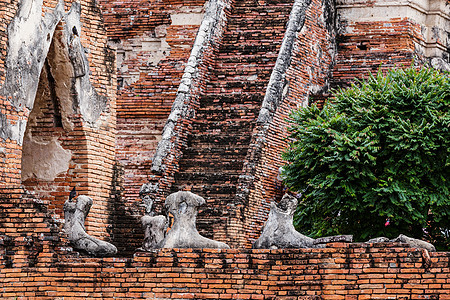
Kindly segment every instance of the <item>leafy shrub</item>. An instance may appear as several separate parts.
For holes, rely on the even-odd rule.
[[[449,247],[450,211],[449,175],[450,165],[450,114],[450,83],[449,74],[443,74],[431,69],[423,68],[419,70],[411,67],[389,71],[384,77],[381,71],[346,89],[335,91],[333,99],[321,110],[314,105],[292,112],[290,118],[290,144],[282,157],[289,163],[283,168],[284,182],[291,190],[303,193],[295,218],[297,230],[315,237],[336,234],[353,234],[357,241],[379,236],[396,237],[400,232],[414,237],[428,239],[439,247]]]

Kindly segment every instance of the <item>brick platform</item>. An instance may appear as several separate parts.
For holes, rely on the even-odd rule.
[[[17,238],[9,241],[3,238],[0,242],[0,280],[3,284],[0,293],[2,299],[103,299],[340,299],[344,300],[357,299],[450,299],[450,253],[428,253],[399,244],[370,245],[334,243],[323,249],[249,250],[167,249],[151,253],[136,253],[133,258],[106,258],[102,259],[66,257],[50,252],[50,242]]]

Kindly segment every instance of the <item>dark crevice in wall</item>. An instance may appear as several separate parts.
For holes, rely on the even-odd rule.
[[[131,209],[123,198],[123,194],[124,190],[122,180],[124,173],[123,167],[117,161],[114,167],[114,171],[111,186],[111,196],[107,206],[108,214],[108,226],[107,231],[110,236],[109,242],[116,246],[118,250],[117,256],[122,257],[131,257],[135,253],[136,249],[141,247],[144,237],[144,233],[140,219],[140,214]]]
[[[53,109],[53,118],[54,126],[57,127],[63,127],[62,122],[60,103],[60,102],[57,96],[56,91],[55,79],[52,75],[50,66],[47,58],[45,61],[44,65],[45,71],[46,69],[48,83],[49,85],[50,99],[52,103]]]

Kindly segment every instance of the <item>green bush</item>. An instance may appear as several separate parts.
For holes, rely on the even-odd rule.
[[[431,241],[439,248],[449,248],[450,210],[450,196],[449,192],[450,148],[450,85],[449,74],[443,74],[431,69],[423,68],[419,70],[411,67],[389,71],[384,77],[381,71],[346,89],[335,91],[333,99],[321,110],[314,105],[291,112],[289,148],[283,153],[283,158],[289,163],[283,168],[284,182],[291,190],[302,194],[295,218],[297,230],[315,237],[338,234],[353,234],[356,240],[362,241],[379,236],[395,237],[400,233]]]

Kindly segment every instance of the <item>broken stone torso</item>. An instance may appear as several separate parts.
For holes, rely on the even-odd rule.
[[[145,232],[144,243],[141,249],[146,251],[158,248],[211,248],[228,249],[229,246],[221,242],[212,240],[202,236],[198,232],[196,228],[196,218],[199,206],[205,204],[204,198],[187,191],[181,191],[171,194],[166,198],[165,205],[167,211],[173,215],[174,219],[173,225],[169,232],[164,236],[167,226],[167,219],[163,216],[155,216],[147,215],[142,218],[142,222]]]
[[[409,237],[405,235],[401,234],[396,238],[394,239],[385,238],[387,237],[380,237],[371,239],[365,243],[383,243],[390,242],[405,243],[414,248],[419,248],[424,249],[431,252],[435,252],[436,248],[431,243],[421,240]]]
[[[151,185],[145,184],[141,187],[139,194],[142,200],[142,205],[145,209],[144,215],[141,219],[141,223],[143,227],[144,231],[144,239],[143,244],[141,248],[137,249],[139,251],[149,251],[160,248],[161,244],[165,237],[167,231],[168,225],[168,219],[162,215],[154,216],[153,207],[154,201],[150,194],[155,191],[155,187]]]
[[[291,195],[285,194],[282,199],[278,204],[272,202],[268,219],[264,227],[260,238],[253,244],[253,248],[260,249],[295,248],[320,248],[331,242],[352,242],[353,237],[350,235],[342,235],[325,237],[313,239],[302,234],[296,231],[293,225],[293,216],[297,206],[297,199]],[[433,245],[424,241],[406,236],[401,234],[397,238],[390,240],[384,237],[374,238],[365,243],[395,242],[406,243],[411,247],[424,249],[428,251],[436,251]]]
[[[146,215],[141,218],[141,222],[144,229],[144,240],[142,248],[138,249],[144,251],[151,251],[152,249],[156,249],[160,248],[160,243],[164,240],[166,231],[168,227],[168,223],[166,217],[161,215],[157,216],[152,216]]]
[[[291,195],[285,194],[279,203],[277,204],[273,202],[270,205],[270,211],[268,219],[264,227],[260,238],[253,244],[253,248],[260,249],[295,248],[314,248],[314,239],[306,236],[296,231],[293,225],[293,216],[297,206],[297,199]]]
[[[90,236],[86,233],[84,223],[86,218],[93,203],[93,200],[87,196],[79,195],[75,201],[67,200],[64,205],[64,211],[65,223],[64,227],[69,240],[75,249],[86,251],[90,255],[101,257],[112,255],[117,253],[117,248],[113,245]]]
[[[162,248],[216,248],[227,249],[230,247],[224,243],[212,240],[202,236],[198,232],[196,228],[196,218],[198,211],[198,207],[205,204],[205,199],[197,195],[187,191],[180,191],[170,195],[166,198],[165,205],[166,209],[174,216],[174,223],[172,228],[168,233],[162,243]]]

